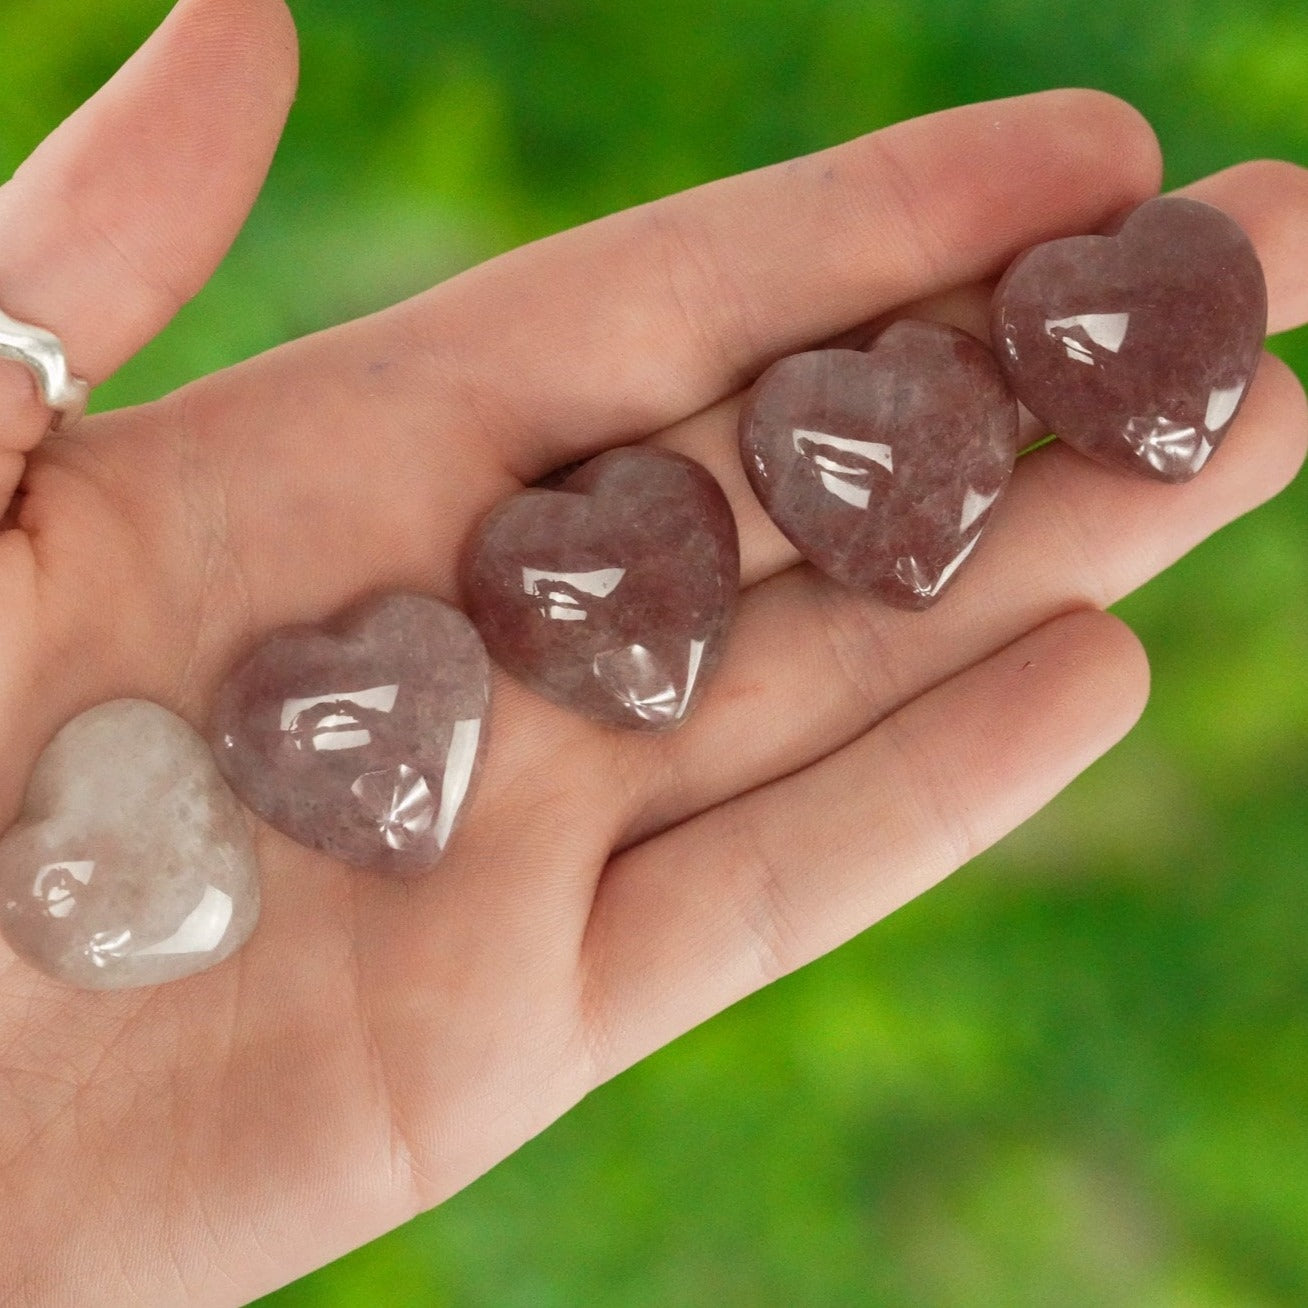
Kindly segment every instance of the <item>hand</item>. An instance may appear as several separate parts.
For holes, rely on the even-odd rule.
[[[506,1155],[606,1078],[734,1000],[836,945],[933,883],[1033,812],[1131,725],[1147,694],[1144,656],[1122,624],[1098,611],[1292,477],[1308,438],[1303,392],[1285,367],[1267,358],[1232,436],[1200,478],[1181,489],[1128,480],[1052,445],[1021,461],[1010,492],[962,580],[929,614],[904,614],[837,589],[802,565],[752,500],[733,452],[738,393],[765,364],[918,300],[962,323],[976,321],[990,279],[1030,243],[1096,227],[1156,189],[1160,162],[1150,130],[1131,109],[1096,92],[1057,92],[947,112],[621,214],[506,255],[386,312],[289,345],[141,408],[102,415],[37,446],[47,418],[18,368],[0,371],[3,493],[23,479],[0,545],[0,719],[4,724],[3,818],[13,817],[36,754],[63,722],[88,705],[124,694],[151,698],[202,724],[215,686],[240,652],[273,626],[324,617],[367,591],[410,586],[458,602],[454,558],[487,508],[555,466],[643,438],[698,457],[721,480],[739,517],[746,587],[725,662],[696,716],[678,733],[653,739],[593,728],[497,675],[490,747],[479,793],[445,861],[425,880],[403,885],[345,869],[260,829],[264,917],[248,947],[217,970],[155,990],[89,994],[59,987],[3,953],[0,976],[0,1303],[236,1304],[288,1280],[434,1205]],[[146,49],[0,192],[0,306],[61,332],[77,370],[99,382],[157,332],[219,260],[258,190],[294,88],[294,32],[278,0],[184,0]],[[1268,273],[1273,331],[1308,318],[1308,176],[1286,164],[1245,164],[1188,189],[1233,214],[1253,237]]]

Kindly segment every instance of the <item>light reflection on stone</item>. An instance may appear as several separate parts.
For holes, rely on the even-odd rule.
[[[593,666],[597,679],[610,690],[620,703],[646,722],[669,722],[676,716],[681,697],[668,672],[661,667],[649,649],[639,643],[613,650],[603,651],[594,657]]]
[[[401,851],[410,849],[431,828],[435,814],[435,800],[424,776],[404,763],[390,769],[367,772],[356,778],[351,787],[365,814],[374,821],[386,845],[391,849]]]
[[[93,966],[103,969],[121,961],[136,952],[131,949],[132,931],[128,928],[123,928],[116,931],[100,931],[91,936],[84,950],[85,956]]]
[[[685,671],[678,675],[664,668],[650,650],[639,644],[602,652],[594,657],[595,675],[634,713],[650,723],[671,724],[682,717],[694,692],[703,658],[705,641],[697,639],[689,642]]]
[[[958,526],[959,533],[967,533],[994,504],[1000,492],[998,488],[983,493],[968,485],[965,493]]]
[[[474,718],[454,722],[441,789],[441,801],[434,829],[434,836],[439,848],[444,849],[467,795],[476,772],[482,726],[481,720]]]
[[[1169,473],[1177,469],[1187,469],[1192,473],[1200,470],[1212,452],[1213,446],[1193,425],[1181,425],[1164,418],[1130,418],[1124,429],[1123,438],[1145,465],[1163,473]]]
[[[896,575],[901,582],[914,593],[925,599],[935,599],[974,550],[980,538],[979,531],[939,570],[930,569],[918,559],[911,556],[903,557],[896,562]]]
[[[626,569],[619,567],[611,567],[581,572],[550,572],[528,567],[522,567],[523,592],[542,602],[539,610],[550,619],[564,621],[584,621],[590,616],[584,597],[605,598],[612,594],[625,575]]]
[[[37,873],[32,890],[33,898],[44,902],[47,912],[53,917],[60,918],[67,917],[74,909],[77,903],[78,887],[89,884],[95,865],[94,860],[70,860],[44,865]]]
[[[1236,411],[1247,387],[1245,382],[1240,382],[1232,386],[1221,388],[1214,388],[1209,395],[1204,415],[1203,424],[1209,432],[1218,431],[1230,422]]]
[[[207,887],[200,902],[173,934],[162,941],[142,947],[136,951],[136,956],[207,953],[215,947],[225,934],[233,914],[233,902],[230,896],[211,885]]]
[[[1119,353],[1126,336],[1131,315],[1127,313],[1086,313],[1067,317],[1047,320],[1044,325],[1045,333],[1062,343],[1068,358],[1080,363],[1095,365],[1095,346],[1111,354]]]
[[[799,456],[811,459],[818,470],[819,480],[825,489],[853,507],[866,510],[871,499],[871,487],[868,480],[872,466],[878,466],[893,475],[893,449],[885,443],[847,438],[829,433],[800,428],[795,430],[791,441]]]
[[[399,691],[398,683],[348,693],[340,692],[304,697],[290,697],[283,702],[281,710],[281,728],[298,748],[322,751],[362,748],[371,743],[371,734],[364,724],[370,713],[391,713]]]

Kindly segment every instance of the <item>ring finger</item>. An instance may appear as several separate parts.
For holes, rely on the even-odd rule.
[[[1223,524],[1271,496],[1295,474],[1308,436],[1302,389],[1285,365],[1267,358],[1229,440],[1204,476],[1183,487],[1166,487],[1122,477],[1056,444],[1022,459],[1003,504],[973,560],[950,594],[927,614],[904,613],[838,587],[806,565],[763,514],[743,478],[735,452],[735,400],[659,438],[701,459],[723,478],[739,515],[744,560],[758,583],[747,589],[719,680],[692,722],[658,746],[657,767],[645,760],[646,741],[624,744],[642,763],[627,771],[649,779],[636,789],[625,840],[634,841],[832,751],[924,690],[1069,607],[1109,604],[1138,586]],[[1189,192],[1234,211],[1257,243],[1269,283],[1272,324],[1284,328],[1308,317],[1308,286],[1292,254],[1295,242],[1308,236],[1308,174],[1285,165],[1255,164],[1209,179]]]

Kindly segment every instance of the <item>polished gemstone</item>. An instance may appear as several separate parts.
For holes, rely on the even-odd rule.
[[[398,593],[370,599],[323,627],[297,626],[274,631],[241,662],[219,689],[208,733],[221,770],[244,801],[270,824],[299,843],[356,866],[402,876],[419,874],[438,862],[466,805],[481,757],[489,698],[489,662],[475,630],[459,610],[425,595]]]
[[[1018,258],[1001,281],[992,304],[992,335],[999,359],[1019,399],[1063,441],[1105,464],[1167,482],[1186,482],[1202,468],[1223,439],[1244,398],[1260,357],[1267,319],[1266,286],[1257,256],[1243,229],[1222,211],[1190,199],[1166,197],[1150,200],[1133,211],[1112,235],[1071,237],[1036,246]]]
[[[225,959],[249,937],[259,916],[259,890],[246,815],[219,775],[204,740],[181,719],[157,705],[139,700],[116,700],[89,710],[67,723],[45,749],[34,768],[19,819],[0,842],[0,924],[10,946],[36,968],[64,982],[92,990],[154,985],[202,971]]]
[[[718,484],[700,465],[679,455],[644,446],[607,451],[568,475],[557,489],[531,488],[510,498],[489,513],[470,544],[463,571],[468,608],[495,660],[532,689],[566,707],[610,725],[645,730],[669,729],[685,719],[716,663],[739,583],[739,555],[734,517]]]
[[[935,602],[973,550],[1014,466],[1017,438],[1017,408],[989,351],[970,335],[945,325],[905,320],[886,328],[867,352],[833,348],[788,356],[770,367],[753,386],[740,417],[740,444],[745,470],[764,508],[797,549],[817,567],[842,583],[904,608],[921,609]]]

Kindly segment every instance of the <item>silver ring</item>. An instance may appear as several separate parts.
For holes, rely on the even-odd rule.
[[[71,373],[62,343],[55,334],[45,329],[13,319],[0,310],[0,356],[21,362],[30,370],[38,385],[43,401],[55,414],[50,430],[68,429],[75,425],[85,414],[90,388],[87,382]]]

